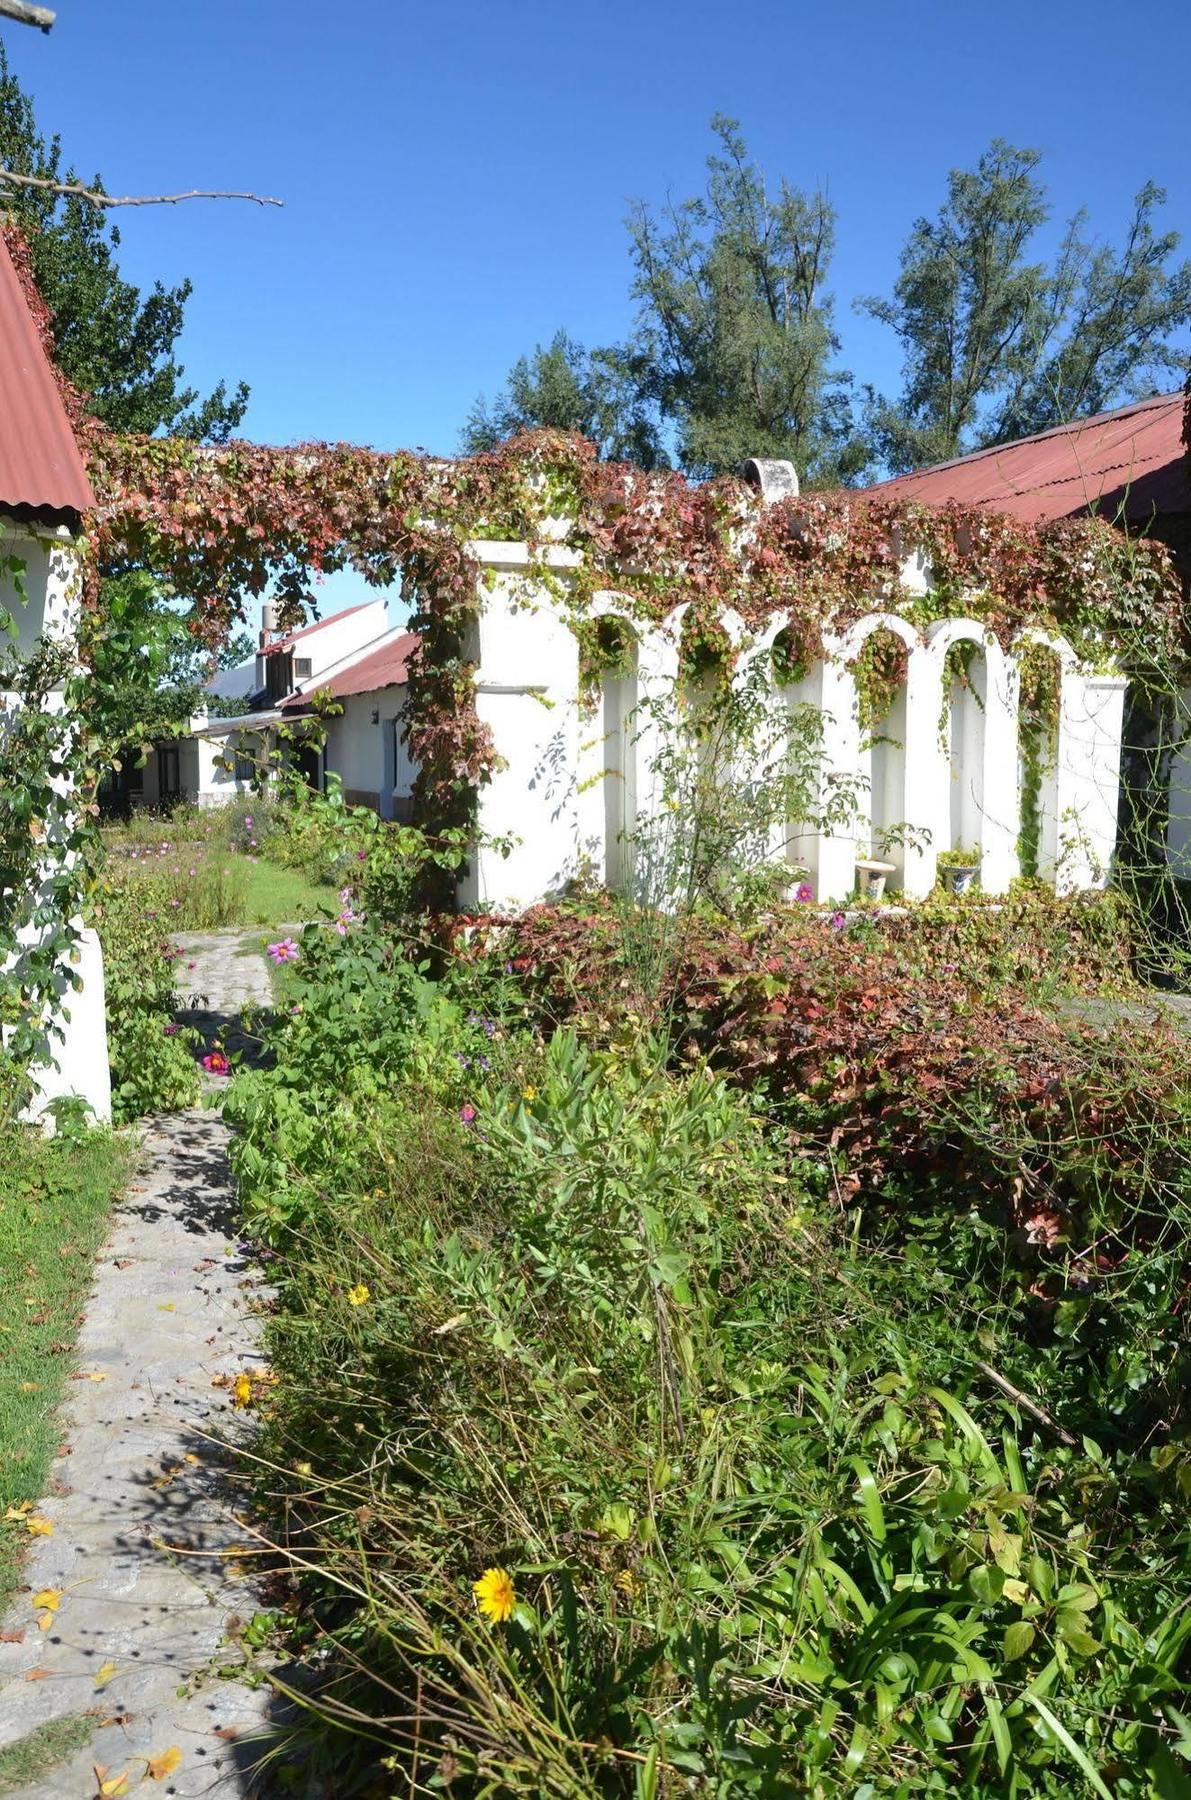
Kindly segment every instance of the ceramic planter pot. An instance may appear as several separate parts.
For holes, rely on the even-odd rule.
[[[957,895],[963,895],[975,886],[979,875],[979,864],[974,865],[946,867],[942,872],[945,886],[948,891]]]
[[[888,877],[896,871],[896,865],[872,859],[864,859],[858,858],[855,865],[861,895],[871,900],[882,899]]]

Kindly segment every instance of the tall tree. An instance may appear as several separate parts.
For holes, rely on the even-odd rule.
[[[972,170],[951,170],[946,199],[935,220],[918,219],[906,241],[892,298],[861,301],[861,305],[896,331],[904,351],[903,391],[897,401],[871,395],[870,424],[884,461],[895,473],[1021,436],[1150,392],[1155,384],[1185,371],[1190,361],[1170,340],[1191,318],[1191,262],[1172,263],[1180,238],[1155,230],[1154,216],[1166,195],[1151,183],[1139,192],[1121,249],[1090,243],[1082,210],[1068,223],[1051,264],[1029,254],[1049,211],[1037,152],[997,139]]]
[[[26,229],[37,286],[53,314],[56,357],[65,374],[90,396],[92,411],[114,430],[151,433],[162,429],[174,435],[221,442],[242,421],[249,389],[241,382],[231,394],[223,381],[204,400],[186,382],[175,352],[192,286],[188,280],[168,289],[158,281],[147,295],[121,277],[116,263],[120,232],[87,201],[29,188],[6,188],[1,204]],[[32,103],[9,68],[4,47],[0,43],[0,162],[11,170],[54,180],[78,180],[73,168],[63,172],[60,140],[39,131]],[[89,185],[102,189],[99,178]]]
[[[804,482],[812,484],[855,478],[867,461],[867,448],[853,428],[849,376],[833,364],[839,348],[826,281],[834,241],[835,215],[824,194],[805,195],[783,181],[771,198],[734,121],[717,115],[712,124],[720,149],[709,157],[706,194],[654,211],[640,201],[628,219],[638,317],[629,343],[586,352],[563,332],[514,365],[505,391],[491,408],[478,402],[463,435],[464,448],[483,448],[514,431],[542,424],[578,430],[595,440],[602,452],[653,467],[667,462],[666,446],[672,444],[683,467],[697,476],[735,470],[749,455],[779,456],[793,459]]]
[[[673,424],[682,465],[700,476],[735,469],[751,455],[788,457],[809,484],[849,479],[863,467],[867,450],[853,429],[849,375],[833,365],[839,349],[826,282],[835,238],[835,213],[823,192],[805,194],[782,180],[774,196],[749,156],[737,122],[718,114],[711,122],[720,150],[709,157],[706,195],[666,205],[660,215],[638,202],[629,219],[639,316],[631,353],[661,416]]]

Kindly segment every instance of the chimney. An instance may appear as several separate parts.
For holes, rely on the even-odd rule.
[[[800,495],[799,482],[793,463],[787,460],[767,458],[749,458],[741,466],[740,473],[743,479],[759,493],[763,504],[768,505]]]
[[[263,603],[261,610],[261,619],[260,646],[262,650],[267,647],[276,628],[276,607],[271,603]]]

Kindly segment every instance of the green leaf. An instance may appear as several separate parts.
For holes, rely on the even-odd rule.
[[[1033,1645],[1037,1634],[1034,1625],[1025,1620],[1019,1620],[1006,1629],[1003,1640],[1003,1655],[1007,1661],[1015,1660],[1026,1654]]]

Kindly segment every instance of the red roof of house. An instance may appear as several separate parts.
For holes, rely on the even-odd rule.
[[[44,514],[75,516],[96,505],[83,461],[49,361],[44,351],[8,249],[0,239],[0,505],[8,511],[19,509]]]
[[[418,634],[408,632],[399,635],[355,661],[339,673],[316,683],[304,693],[294,694],[282,704],[286,709],[303,705],[315,691],[339,699],[403,684],[407,679],[408,660],[419,641]]]
[[[884,496],[909,498],[933,504],[951,500],[1008,513],[1027,522],[1070,517],[1093,508],[1109,521],[1121,517],[1140,524],[1156,514],[1191,513],[1191,473],[1182,436],[1185,395],[1181,392],[1145,400],[877,484],[871,491]]]
[[[269,644],[265,648],[265,654],[272,654],[287,649],[297,641],[308,637],[332,624],[336,623],[376,602],[362,602],[344,609],[324,619],[319,619],[285,634]]]

